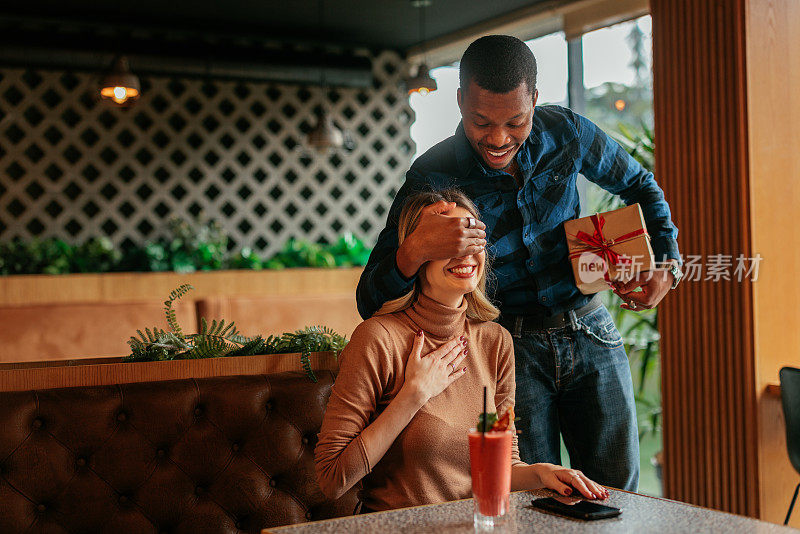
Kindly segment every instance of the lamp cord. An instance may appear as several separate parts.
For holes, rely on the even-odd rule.
[[[318,0],[318,13],[319,31],[321,37],[325,34],[325,23],[324,0]],[[324,97],[326,91],[327,82],[326,77],[326,72],[324,60],[321,70],[321,85]],[[325,43],[324,37],[321,51],[324,57],[325,51]]]

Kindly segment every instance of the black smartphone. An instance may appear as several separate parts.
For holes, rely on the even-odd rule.
[[[531,504],[535,507],[561,515],[575,518],[583,520],[595,520],[615,517],[621,515],[621,509],[607,506],[584,500],[577,500],[570,504],[548,497],[533,500]]]

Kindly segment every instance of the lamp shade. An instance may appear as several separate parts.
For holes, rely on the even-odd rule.
[[[344,135],[342,131],[334,125],[333,121],[327,111],[323,110],[319,113],[317,123],[308,134],[308,145],[320,151],[324,151],[330,148],[340,148],[344,147]]]
[[[430,75],[428,67],[425,63],[421,63],[418,68],[415,76],[407,79],[406,83],[408,94],[417,93],[424,95],[437,90],[437,83]]]
[[[103,79],[100,89],[100,94],[102,99],[112,102],[117,105],[131,105],[139,97],[141,89],[138,77],[131,72],[127,58],[122,56],[115,58],[110,71]]]

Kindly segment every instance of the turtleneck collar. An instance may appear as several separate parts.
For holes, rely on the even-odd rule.
[[[417,301],[409,308],[405,312],[415,325],[427,333],[438,338],[450,338],[463,333],[466,317],[467,303],[465,298],[460,307],[454,308],[440,303],[420,292]]]

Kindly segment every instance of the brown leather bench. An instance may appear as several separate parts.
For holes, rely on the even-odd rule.
[[[314,479],[313,450],[333,380],[331,371],[318,372],[319,383],[312,383],[303,373],[223,377],[0,393],[0,532],[221,532],[259,532],[262,528],[353,514],[357,504],[355,488],[336,501],[326,501]]]

